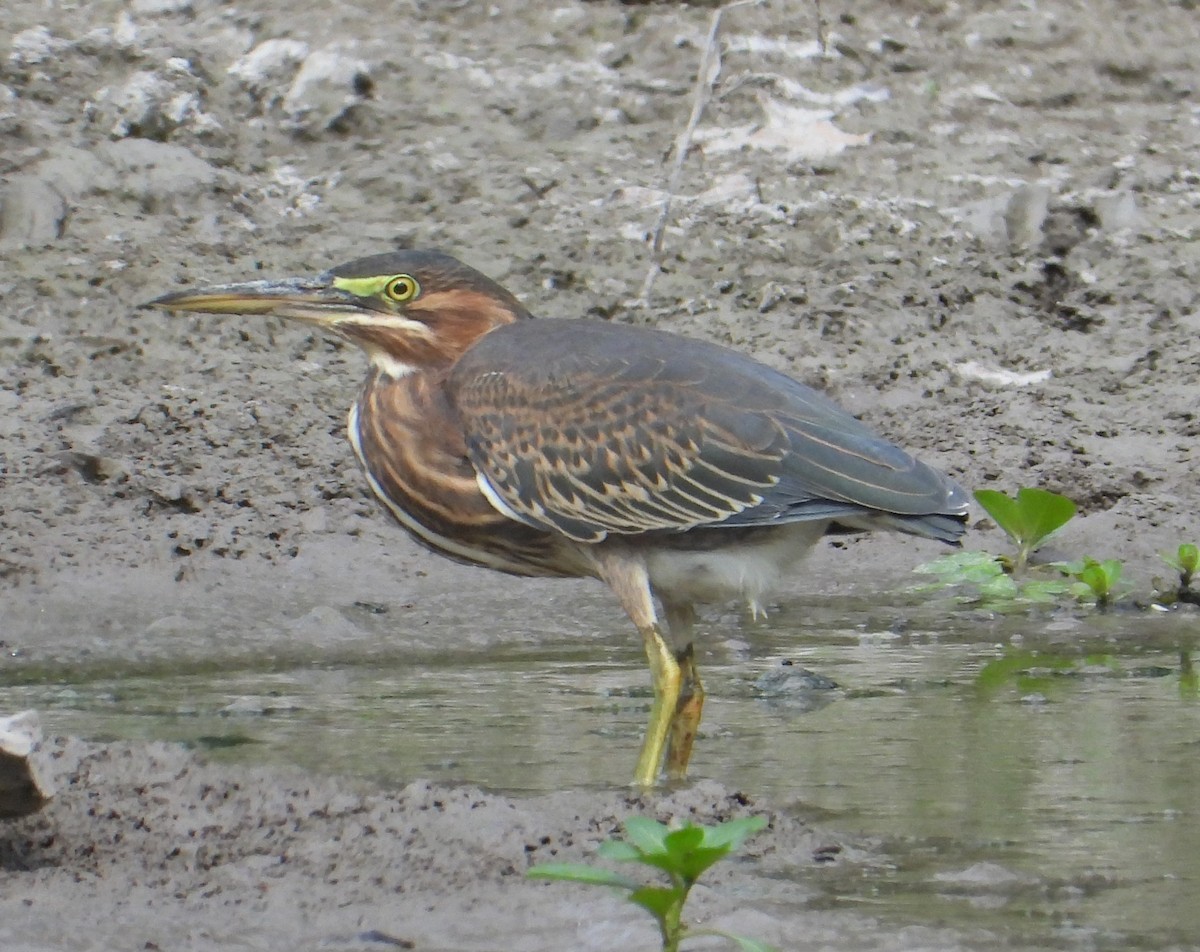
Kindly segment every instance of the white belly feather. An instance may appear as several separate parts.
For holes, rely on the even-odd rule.
[[[796,522],[758,538],[745,539],[743,544],[732,548],[709,550],[686,550],[658,549],[645,554],[651,588],[677,602],[718,602],[732,600],[743,600],[755,616],[765,613],[762,604],[763,596],[778,588],[783,579],[792,575],[796,565],[825,533],[827,522]]]

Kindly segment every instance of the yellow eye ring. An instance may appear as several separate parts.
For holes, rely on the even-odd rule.
[[[415,298],[420,293],[420,287],[416,279],[409,275],[403,274],[390,278],[384,288],[384,295],[390,300],[397,303],[405,303]]]

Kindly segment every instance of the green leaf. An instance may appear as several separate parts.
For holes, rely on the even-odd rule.
[[[1180,545],[1176,553],[1164,554],[1160,556],[1165,563],[1180,573],[1182,579],[1186,585],[1200,566],[1200,547],[1189,543]]]
[[[991,607],[1002,608],[1024,604],[1052,602],[1068,591],[1068,583],[1060,579],[1031,578],[1028,574],[1019,580],[1007,573],[1001,563],[1002,559],[983,551],[969,551],[946,556],[918,567],[915,571],[940,577],[940,585],[965,585],[977,587],[978,599]],[[929,587],[915,589],[926,592]]]
[[[526,874],[527,878],[567,881],[593,885],[600,885],[629,890],[638,890],[640,884],[616,873],[606,870],[581,864],[559,863],[545,863],[530,868]]]
[[[620,862],[639,861],[643,858],[642,852],[632,844],[621,840],[609,840],[602,843],[597,850],[598,855],[604,858]]]
[[[1107,591],[1112,592],[1115,588],[1121,577],[1123,569],[1123,564],[1120,560],[1112,559],[1104,560],[1099,563],[1099,568],[1104,579]]]
[[[774,947],[762,941],[745,937],[722,930],[705,928],[704,929],[687,930],[687,936],[691,937],[708,936],[718,936],[735,943],[744,952],[779,952]]]
[[[671,876],[682,876],[687,864],[687,854],[675,854],[665,852],[661,853],[640,853],[638,861],[646,866],[660,870]]]
[[[644,817],[630,817],[624,824],[626,832],[635,847],[643,854],[662,854],[666,852],[665,840],[670,831],[667,826],[652,819]]]
[[[650,886],[643,886],[630,893],[629,900],[645,909],[661,921],[667,918],[672,912],[676,906],[682,903],[686,895],[685,890]]]
[[[1016,501],[1001,492],[993,490],[976,490],[973,495],[976,501],[992,518],[1000,528],[1007,532],[1014,541],[1019,541],[1016,528],[1020,521],[1020,517]]]
[[[1003,569],[995,557],[989,553],[980,551],[965,551],[944,556],[916,567],[914,573],[940,576],[946,584],[953,584],[969,582],[980,583],[1003,573]]]
[[[1085,594],[1090,594],[1102,605],[1107,604],[1113,595],[1117,584],[1121,576],[1123,567],[1120,560],[1111,559],[1100,561],[1090,558],[1084,558],[1081,564],[1070,566],[1070,574],[1085,586]]]
[[[663,843],[666,853],[673,858],[681,858],[699,847],[703,843],[705,832],[703,828],[692,825],[688,825],[670,832],[665,838]]]
[[[713,827],[689,824],[673,829],[649,818],[631,817],[624,824],[629,841],[612,839],[600,845],[599,853],[606,858],[621,861],[637,861],[667,873],[673,885],[669,887],[643,885],[610,871],[580,864],[555,863],[539,864],[528,871],[528,877],[592,884],[627,890],[629,900],[651,914],[659,924],[664,948],[677,949],[684,932],[690,936],[713,935],[722,936],[736,943],[743,952],[777,952],[767,944],[716,930],[685,930],[680,919],[691,887],[703,872],[744,842],[746,838],[767,826],[767,818],[759,816],[734,819]]]
[[[773,946],[755,939],[749,938],[727,933],[725,936],[736,944],[744,952],[778,952]]]
[[[728,850],[736,850],[752,835],[766,828],[769,822],[765,816],[754,816],[730,820],[713,827],[703,829],[703,847],[712,849],[724,847]]]
[[[1075,516],[1076,504],[1066,497],[1049,491],[1025,486],[1018,491],[1015,499],[995,490],[979,490],[974,493],[975,499],[1024,553],[1032,552]]]
[[[728,821],[715,827],[687,826],[668,835],[665,842],[670,863],[661,863],[662,868],[680,875],[687,883],[694,883],[705,871],[743,843],[746,838],[768,825],[765,817],[748,817]]]
[[[1015,599],[1019,593],[1018,585],[1012,577],[1006,574],[1001,574],[984,582],[980,587],[980,595],[986,601],[1007,601]]]
[[[689,883],[693,883],[710,867],[729,854],[731,849],[728,845],[711,849],[701,848],[691,851],[687,855],[680,857],[676,871]]]

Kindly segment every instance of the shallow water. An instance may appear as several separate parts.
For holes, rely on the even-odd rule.
[[[705,625],[701,663],[710,695],[692,772],[739,786],[865,844],[864,860],[797,872],[822,906],[858,907],[895,922],[952,923],[1051,948],[1192,948],[1200,925],[1200,699],[1181,671],[1181,652],[1191,652],[1200,634],[1197,616],[1075,613],[1000,616],[920,605],[886,609],[845,601],[776,612],[768,625],[738,627],[726,618]],[[473,782],[512,793],[611,783],[630,774],[649,702],[646,672],[629,632],[614,624],[611,642],[493,649],[425,659],[315,660],[309,665],[116,677],[89,670],[5,689],[9,709],[39,708],[48,730],[99,738],[172,739],[205,748],[221,759],[281,762],[400,785],[418,776]],[[804,668],[837,683],[814,687]]]

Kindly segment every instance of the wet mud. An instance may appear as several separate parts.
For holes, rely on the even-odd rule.
[[[674,146],[687,124],[713,7],[668,3],[222,4],[204,0],[101,0],[52,18],[43,3],[10,0],[0,41],[0,637],[5,678],[91,666],[136,672],[174,663],[234,665],[249,659],[487,650],[489,644],[597,637],[627,624],[605,592],[587,583],[515,582],[429,557],[388,524],[367,495],[341,431],[364,368],[357,352],[304,329],[254,319],[169,317],[136,305],[187,284],[301,273],[397,246],[440,246],[503,282],[538,315],[642,323],[735,346],[825,391],[874,427],[975,489],[1040,485],[1076,499],[1082,515],[1057,541],[1061,555],[1124,558],[1128,579],[1148,590],[1163,552],[1196,537],[1200,491],[1194,449],[1200,430],[1200,188],[1195,61],[1200,24],[1190,3],[821,3],[782,2],[731,9],[723,19],[720,64],[673,197],[660,272],[645,289]],[[710,818],[766,811],[775,831],[700,897],[700,915],[788,948],[988,948],[1003,937],[879,924],[865,914],[804,909],[803,873],[872,850],[833,831],[813,831],[712,768],[698,787],[634,803],[625,792],[568,791],[538,801],[414,782],[403,790],[356,790],[350,781],[208,765],[175,748],[54,741],[61,794],[42,815],[0,825],[0,945],[7,949],[373,947],[504,949],[651,947],[654,932],[614,900],[524,882],[523,867],[551,851],[578,860],[629,811]],[[818,551],[782,597],[888,590],[940,549],[921,540],[846,540]],[[998,550],[1000,534],[977,519],[967,545]],[[629,757],[613,752],[613,781],[625,779]]]

